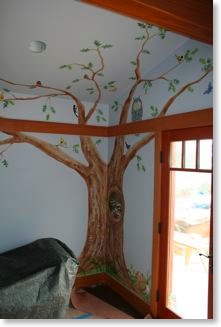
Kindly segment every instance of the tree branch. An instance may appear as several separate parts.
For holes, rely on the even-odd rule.
[[[101,91],[100,87],[97,82],[98,81],[94,80],[93,81],[96,87],[98,94],[98,95],[92,107],[89,111],[86,117],[85,121],[88,122],[89,120],[95,112],[97,108],[98,103],[99,104],[101,97]]]
[[[88,175],[90,171],[89,171],[88,167],[78,161],[63,151],[55,145],[53,145],[45,141],[29,135],[19,132],[5,132],[3,133],[11,135],[14,137],[1,141],[0,145],[2,144],[6,144],[6,142],[15,143],[27,143],[32,145],[40,150],[49,156],[60,162],[66,166],[76,171],[85,179]]]
[[[0,140],[0,146],[8,144],[12,144],[15,143],[15,137],[11,137],[3,140]]]
[[[212,70],[212,67],[211,69],[207,71],[197,79],[193,81],[186,84],[182,87],[180,89],[174,96],[170,97],[164,105],[158,116],[159,117],[165,116],[167,112],[172,104],[176,99],[179,96],[191,86],[196,84],[198,83],[208,75]],[[132,159],[133,159],[136,154],[142,147],[148,143],[153,139],[155,134],[153,133],[145,136],[139,141],[132,146],[123,157],[123,165],[125,170],[129,163]]]
[[[10,85],[26,87],[27,88],[38,88],[55,91],[60,92],[51,95],[49,94],[46,95],[33,97],[32,99],[27,99],[27,100],[33,100],[37,99],[41,97],[56,96],[62,95],[71,97],[71,98],[76,104],[78,108],[79,118],[79,123],[84,124],[85,122],[85,108],[83,104],[75,95],[70,92],[61,89],[48,86],[40,84],[26,84],[16,83],[0,78],[0,82],[1,81]],[[26,99],[27,98],[19,98],[22,100],[26,100]],[[14,98],[10,100],[18,100]]]
[[[92,50],[95,50],[97,52],[100,59],[101,65],[101,67],[95,71],[94,71],[91,79],[94,83],[96,87],[98,94],[96,99],[92,107],[89,111],[86,117],[86,122],[90,121],[89,120],[95,112],[100,101],[101,97],[101,91],[100,87],[95,79],[95,78],[97,75],[99,73],[103,71],[105,66],[104,65],[104,60],[99,48],[97,48]]]
[[[193,85],[197,84],[209,74],[213,69],[211,68],[202,75],[197,79],[193,81],[186,84],[182,87],[180,89],[174,96],[170,97],[164,105],[158,116],[159,117],[164,116],[166,114],[170,107],[176,99],[179,96],[190,87]]]
[[[149,134],[148,134],[139,141],[132,146],[131,147],[123,157],[122,162],[123,162],[122,166],[123,164],[124,169],[126,169],[129,163],[134,157],[139,150],[145,145],[147,144],[154,138],[155,134],[153,133]]]

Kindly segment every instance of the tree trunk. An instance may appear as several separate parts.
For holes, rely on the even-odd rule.
[[[96,268],[104,266],[106,261],[106,229],[107,207],[106,205],[107,201],[107,184],[106,180],[107,178],[106,171],[105,167],[100,167],[100,169],[93,170],[93,167],[91,170],[92,172],[86,180],[87,185],[88,189],[88,222],[87,235],[84,247],[81,253],[80,258],[80,271],[89,272],[94,268]]]
[[[80,268],[79,272],[89,273],[92,271],[102,271],[102,269],[109,268],[117,274],[117,276],[129,283],[130,282],[124,257],[123,245],[124,239],[124,199],[122,186],[123,174],[121,174],[112,168],[108,173],[112,177],[107,180],[107,166],[93,171],[86,181],[88,188],[88,200],[89,206],[87,235],[85,244],[80,257]],[[118,213],[114,213],[111,204],[114,201],[121,205]]]
[[[124,255],[124,224],[125,204],[123,190],[123,178],[124,172],[121,166],[122,162],[123,161],[119,159],[115,161],[114,156],[109,165],[108,172],[108,194],[107,198],[108,204],[107,234],[106,243],[106,262],[107,266],[110,265],[113,267],[118,277],[119,277],[127,283],[131,284],[129,277]]]

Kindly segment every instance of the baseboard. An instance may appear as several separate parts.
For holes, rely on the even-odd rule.
[[[140,313],[145,316],[146,314],[150,313],[150,306],[143,300],[134,293],[125,287],[116,280],[107,274],[105,273],[97,273],[99,274],[85,276],[81,276],[77,277],[75,283],[74,287],[78,289],[79,288],[81,288],[93,285],[104,284],[111,288],[114,291],[130,304]]]
[[[83,276],[77,276],[75,282],[74,287],[77,289],[93,285],[106,284],[106,273],[96,273],[98,274]]]

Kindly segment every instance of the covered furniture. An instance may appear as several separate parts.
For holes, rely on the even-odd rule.
[[[45,239],[41,239],[29,244],[4,253],[0,254],[0,318],[3,319],[49,319],[64,318],[69,304],[71,291],[75,280],[79,264],[73,252],[63,243],[56,239],[49,238]]]

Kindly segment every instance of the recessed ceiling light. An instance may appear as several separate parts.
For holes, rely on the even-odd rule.
[[[29,50],[35,53],[41,53],[46,50],[46,48],[47,46],[45,42],[41,41],[31,41],[29,44]]]

